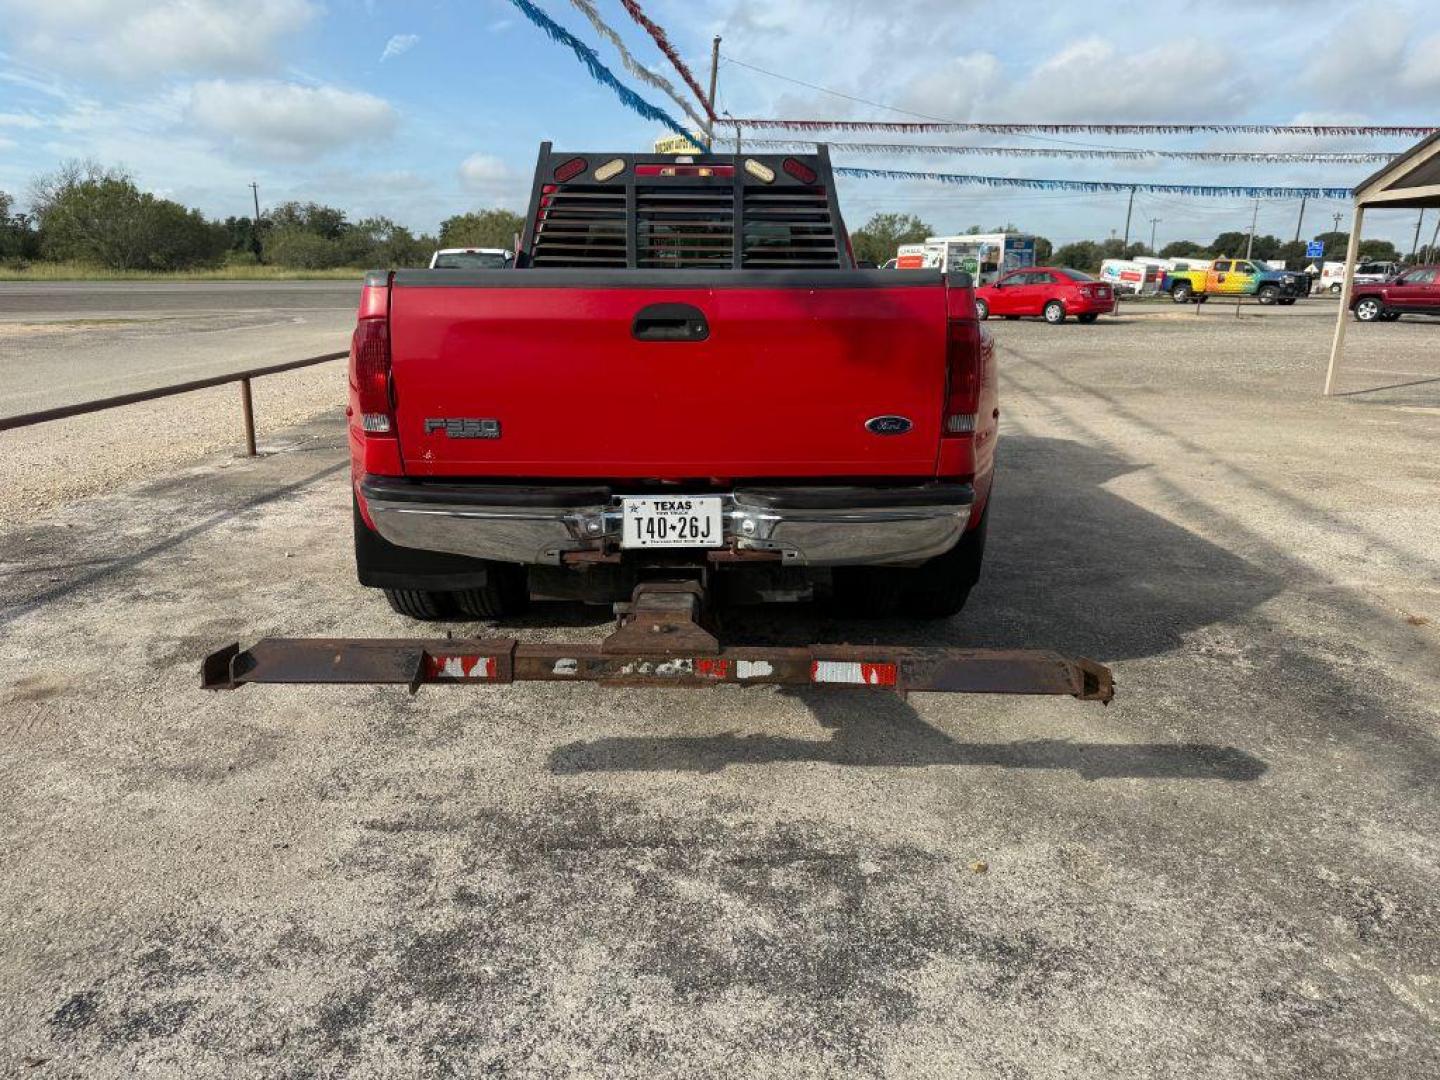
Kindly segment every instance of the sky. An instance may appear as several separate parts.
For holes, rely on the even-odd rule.
[[[353,219],[379,214],[425,232],[453,213],[496,206],[523,211],[538,143],[594,151],[647,150],[663,128],[632,113],[507,0],[0,0],[0,188],[24,202],[33,178],[74,157],[126,167],[142,187],[220,217],[250,214],[252,180],[264,205],[311,199],[344,208]],[[641,0],[703,83],[708,74],[711,38],[722,36],[718,108],[733,115],[828,119],[905,119],[896,109],[959,121],[1024,121],[1440,124],[1440,29],[1435,0],[1248,0],[1176,6],[976,0]],[[925,182],[844,179],[839,201],[852,230],[880,210],[915,213],[940,233],[1011,223],[1060,243],[1123,232],[1126,196],[947,187]],[[1376,165],[1283,165],[863,155],[836,151],[836,164],[1013,176],[1211,184],[1353,185]],[[1070,145],[1168,149],[1405,149],[1406,139],[1316,139],[1291,136],[926,136],[836,134],[833,141],[918,141],[1023,146]],[[1249,228],[1251,201],[1138,194],[1131,239],[1208,241],[1221,231]],[[540,7],[592,47],[626,84],[674,115],[679,107],[632,76],[571,0],[536,0]],[[615,0],[592,0],[638,61],[680,85],[661,53]],[[1260,203],[1259,230],[1290,239],[1297,228],[1298,201],[1277,199]],[[1416,213],[1373,214],[1365,233],[1410,249]],[[1302,234],[1329,230],[1343,204],[1310,202]]]

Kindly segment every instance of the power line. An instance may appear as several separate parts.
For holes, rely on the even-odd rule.
[[[723,54],[722,61],[786,82],[842,99],[902,115],[912,116],[925,121],[951,123],[948,119],[901,108],[853,95],[762,68]],[[1098,147],[1098,144],[1078,142],[1070,140],[1044,138],[1037,135],[1018,132],[1014,134],[1040,141],[1082,147]],[[748,122],[731,120],[726,120],[738,128]]]

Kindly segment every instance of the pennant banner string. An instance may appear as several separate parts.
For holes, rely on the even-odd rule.
[[[703,136],[690,131],[663,110],[647,101],[621,82],[601,61],[594,51],[553,20],[529,0],[510,0],[522,13],[553,40],[570,48],[587,68],[594,79],[612,90],[626,107],[647,119],[664,125],[687,140],[698,140],[706,149]]]
[[[868,154],[921,155],[953,155],[1034,158],[1057,158],[1107,160],[1135,160],[1156,159],[1242,163],[1282,164],[1293,163],[1368,164],[1389,162],[1398,155],[1394,152],[1256,152],[1234,151],[1181,151],[984,146],[850,142],[827,142],[831,150]],[[813,152],[816,142],[807,140],[765,139],[744,139],[739,143],[743,148],[780,151]],[[729,137],[716,140],[718,144],[734,146],[738,140]]]
[[[636,60],[628,50],[617,32],[603,20],[591,0],[571,0],[572,4],[588,19],[598,34],[609,41],[616,50],[624,67],[635,77],[666,94],[680,108],[697,128],[703,131],[706,126],[706,121],[698,117],[692,109],[688,100],[684,99],[669,80],[653,72]]]
[[[683,60],[670,42],[664,30],[647,16],[636,0],[621,0],[622,5],[640,27],[644,28],[692,91],[711,120],[715,119],[712,104]]]
[[[842,131],[876,132],[889,131],[910,133],[961,132],[1020,135],[1033,133],[1062,134],[1154,135],[1159,134],[1250,134],[1355,137],[1389,136],[1424,137],[1440,129],[1420,126],[1223,124],[974,123],[946,122],[910,122],[831,120],[796,120],[761,118],[734,118],[726,116],[720,122],[747,130]]]
[[[949,185],[993,187],[1014,187],[1038,190],[1063,190],[1093,193],[1127,193],[1132,191],[1214,197],[1235,197],[1269,199],[1296,199],[1304,197],[1314,199],[1349,200],[1353,194],[1351,188],[1341,187],[1238,186],[1068,180],[1007,177],[835,166],[833,172],[838,176],[853,178],[936,182]]]

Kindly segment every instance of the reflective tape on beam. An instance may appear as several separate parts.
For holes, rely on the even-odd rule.
[[[449,655],[426,654],[426,678],[434,680],[486,680],[495,678],[498,671],[498,665],[495,657],[487,655]]]
[[[816,660],[811,663],[811,681],[815,683],[882,686],[894,686],[897,681],[897,665],[893,663],[874,663],[859,661]]]

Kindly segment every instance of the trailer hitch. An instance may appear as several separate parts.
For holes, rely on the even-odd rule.
[[[211,653],[202,663],[201,687],[210,690],[234,689],[249,683],[298,684],[391,684],[408,686],[413,693],[426,684],[505,684],[522,681],[599,683],[623,686],[713,687],[720,685],[836,686],[890,691],[1065,695],[1108,703],[1115,692],[1111,670],[1089,659],[1040,650],[997,650],[920,647],[821,645],[782,647],[723,647],[703,622],[703,588],[695,583],[648,583],[638,585],[631,602],[621,606],[618,628],[599,645],[523,643],[511,638],[361,639],[326,638],[265,638],[243,651],[237,642]]]

